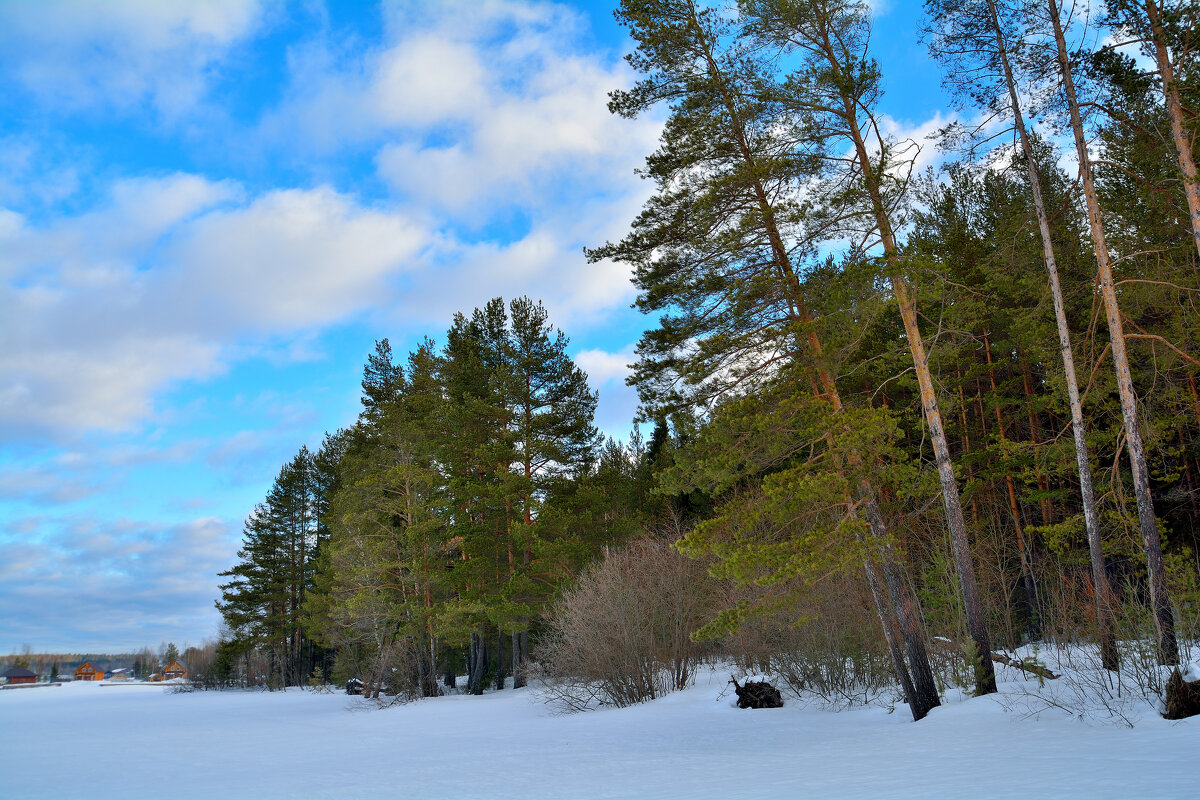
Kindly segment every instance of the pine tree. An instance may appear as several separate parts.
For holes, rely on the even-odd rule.
[[[902,176],[911,169],[912,151],[886,137],[875,115],[880,76],[878,67],[869,54],[869,12],[862,3],[840,0],[797,2],[786,0],[757,0],[743,4],[750,30],[764,46],[781,49],[800,59],[800,66],[790,72],[781,90],[766,87],[765,91],[780,93],[782,104],[796,120],[800,147],[822,154],[820,198],[828,234],[860,236],[873,241],[882,252],[881,267],[899,311],[919,388],[921,407],[935,456],[970,635],[979,654],[992,652],[978,588],[956,476],[917,309],[917,299],[911,279],[913,268],[902,252],[895,221],[903,205],[907,181]],[[981,694],[996,691],[994,669],[985,654],[976,663],[976,691]],[[849,162],[842,155],[847,148],[851,154]]]
[[[219,587],[223,595],[216,605],[235,637],[253,648],[264,647],[271,656],[270,674],[284,685],[300,685],[311,671],[312,649],[304,631],[303,610],[307,594],[313,582],[314,562],[320,540],[318,485],[314,477],[314,456],[303,446],[299,453],[282,468],[266,498],[245,521],[243,548],[238,552],[239,563],[219,576],[232,579]]]
[[[780,121],[780,103],[761,90],[769,81],[751,43],[721,10],[683,2],[625,2],[617,14],[639,46],[627,59],[644,76],[632,90],[613,92],[610,110],[631,118],[663,102],[672,106],[660,149],[647,159],[646,175],[655,180],[657,189],[624,241],[591,251],[590,258],[612,257],[635,264],[641,310],[660,314],[660,327],[643,334],[632,378],[647,409],[658,414],[692,406],[703,406],[764,387],[789,363],[803,363],[807,372],[795,375],[837,414],[843,406],[815,319],[800,284],[796,265],[813,246],[789,199],[793,185],[817,166]],[[892,649],[896,669],[917,720],[939,702],[926,657],[916,604],[882,544],[887,535],[870,482],[851,484],[842,498],[850,520],[865,516],[892,593],[888,603],[874,572],[867,571],[885,635],[891,637],[896,625],[889,620],[900,612],[904,647],[917,680],[915,693],[899,646]],[[849,474],[856,470],[854,453],[842,453]]]

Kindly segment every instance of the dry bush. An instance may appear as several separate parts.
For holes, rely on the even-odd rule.
[[[566,711],[580,711],[599,705],[626,706],[652,699],[690,684],[701,647],[691,639],[691,634],[712,617],[716,609],[715,583],[702,564],[687,558],[662,539],[644,539],[607,554],[583,574],[576,585],[555,605],[548,622],[548,632],[538,653],[547,701]]]
[[[878,617],[860,575],[834,575],[817,585],[798,592],[794,611],[749,620],[723,643],[725,652],[744,672],[766,674],[798,698],[816,698],[823,706],[846,707],[870,702],[896,691],[891,659],[880,630]],[[737,588],[734,593],[746,593],[746,588]]]

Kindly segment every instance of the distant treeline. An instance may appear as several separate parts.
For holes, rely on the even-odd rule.
[[[11,667],[19,667],[36,672],[40,677],[48,678],[55,674],[62,679],[70,679],[79,666],[87,662],[99,672],[108,672],[119,669],[127,670],[132,677],[145,678],[176,660],[180,660],[186,665],[193,663],[198,667],[206,666],[213,658],[216,648],[216,642],[206,643],[200,646],[185,645],[184,651],[180,651],[175,644],[164,642],[157,650],[147,647],[137,652],[123,653],[35,653],[26,648],[19,652],[0,658],[0,672]]]

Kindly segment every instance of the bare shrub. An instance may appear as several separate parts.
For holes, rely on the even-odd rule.
[[[817,585],[805,588],[796,594],[794,611],[746,620],[738,631],[723,642],[724,651],[747,674],[768,674],[795,697],[816,699],[821,705],[840,708],[869,703],[895,694],[896,688],[890,657],[880,631],[878,619],[859,575],[834,575]],[[731,605],[749,589],[743,587],[732,588]]]
[[[627,706],[655,698],[690,684],[701,648],[690,635],[711,618],[715,610],[714,582],[703,565],[680,554],[666,540],[644,539],[607,554],[583,574],[577,584],[562,597],[550,615],[547,634],[538,653],[547,701],[566,711],[580,711],[600,705]]]

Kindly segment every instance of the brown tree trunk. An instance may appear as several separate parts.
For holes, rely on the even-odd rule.
[[[497,628],[496,650],[494,659],[495,667],[495,688],[502,691],[505,687],[504,650],[504,640],[505,636],[502,630]]]
[[[471,632],[468,659],[468,692],[473,695],[481,695],[483,691],[483,680],[487,665],[487,654],[485,640],[480,632]]]
[[[1194,375],[1188,374],[1188,381],[1192,399],[1192,407],[1197,423],[1200,424],[1200,391],[1198,391],[1196,379]]]
[[[890,544],[884,544],[881,549],[881,572],[884,579],[891,604],[898,622],[914,686],[914,702],[911,706],[915,719],[923,718],[931,709],[940,705],[938,688],[929,663],[926,645],[927,634],[924,628],[918,598],[910,583],[905,579],[896,553]],[[886,532],[877,500],[870,485],[863,481],[860,490],[865,493],[866,516],[876,541],[886,541]]]
[[[959,404],[959,419],[961,430],[960,438],[963,456],[967,455],[970,451],[970,440],[965,397],[962,386],[963,378],[961,368],[956,365],[955,370],[958,381],[957,391]],[[972,518],[973,524],[977,525],[979,521],[978,503],[973,494],[968,503]],[[966,480],[969,486],[974,478],[972,467],[968,463]]]
[[[1186,134],[1175,69],[1168,50],[1159,7],[1153,0],[1145,0],[1144,5],[1146,11],[1164,98],[1171,126],[1172,138],[1175,146],[1189,210],[1195,246],[1200,254],[1200,183],[1190,141]]]
[[[1178,664],[1179,656],[1172,611],[1166,580],[1161,543],[1150,491],[1149,475],[1137,415],[1137,402],[1129,366],[1121,314],[1116,295],[1111,263],[1074,85],[1057,0],[1047,0],[1057,46],[1060,71],[1075,141],[1087,210],[1099,272],[1099,283],[1104,302],[1112,352],[1137,503],[1139,526],[1146,556],[1151,605],[1158,639],[1158,657],[1161,664]]]
[[[882,584],[877,567],[869,558],[864,563],[867,583],[881,624],[887,646],[907,703],[916,721],[927,715],[929,709],[918,709],[918,696],[909,671],[905,665],[904,656],[900,643],[903,635],[896,624],[897,616],[889,598],[883,593]]]
[[[1042,444],[1040,414],[1036,411],[1034,402],[1035,396],[1032,389],[1032,380],[1029,367],[1026,363],[1021,363],[1023,393],[1027,402],[1028,421],[1030,432],[1030,440],[1036,447]],[[1049,490],[1049,482],[1044,470],[1039,467],[1036,471],[1037,485],[1041,496],[1039,504],[1043,525],[1049,525],[1053,522],[1052,511],[1048,494]]]
[[[521,688],[527,686],[527,679],[525,666],[528,644],[528,634],[523,631],[511,633],[513,689]]]
[[[775,210],[762,182],[755,177],[753,189],[772,255],[773,266],[780,283],[781,293],[787,304],[790,319],[802,329],[818,384],[818,394],[826,399],[836,412],[841,410],[842,403],[833,377],[824,365],[822,345],[813,327],[798,279],[793,269],[775,218]],[[919,618],[915,624],[899,619],[899,628],[915,674],[919,676],[929,675],[929,680],[914,684],[898,647],[889,642],[889,651],[892,655],[897,678],[905,688],[914,720],[920,720],[940,701],[924,647],[923,632],[914,640],[914,628],[919,628]],[[733,98],[726,87],[720,66],[711,51],[706,49],[705,55],[711,75],[718,81],[731,122],[731,129],[742,159],[746,166],[756,172],[759,168],[746,136]],[[881,550],[885,543],[886,529],[876,506],[869,504],[875,516],[868,521],[876,549]],[[892,615],[886,605],[876,602],[886,638],[894,634]],[[872,570],[869,557],[864,565],[870,583]],[[880,596],[880,587],[876,583],[870,587],[873,597]],[[874,498],[874,490],[867,481],[863,483],[870,497]]]

